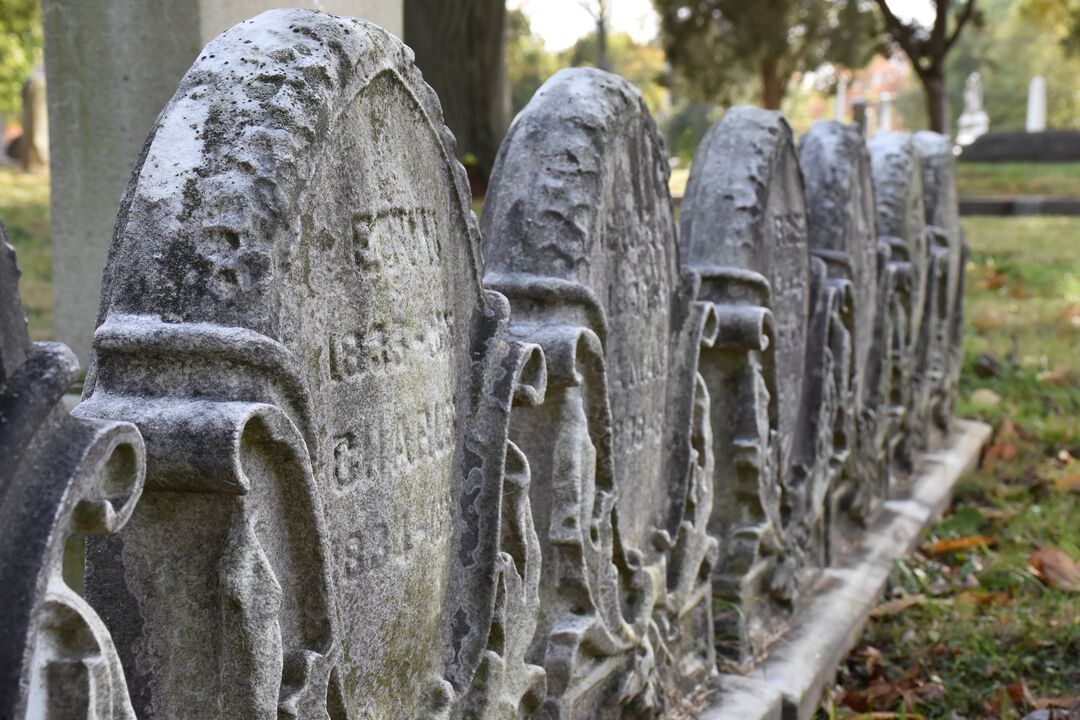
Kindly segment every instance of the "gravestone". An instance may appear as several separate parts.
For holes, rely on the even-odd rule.
[[[834,112],[834,119],[838,121],[843,121],[847,113],[847,91],[848,83],[844,77],[840,77],[837,85],[837,89]]]
[[[942,432],[948,431],[953,415],[963,357],[962,352],[964,273],[967,252],[960,227],[955,172],[955,158],[947,136],[922,130],[912,136],[921,161],[927,230],[934,262],[938,264],[940,279],[933,304],[937,324],[934,339],[933,359],[928,369],[935,377],[932,417],[937,427]]]
[[[963,111],[958,120],[956,140],[958,145],[965,146],[970,144],[989,131],[989,118],[983,108],[983,92],[980,73],[972,72],[965,82],[963,97],[964,104]]]
[[[77,548],[84,534],[116,532],[126,523],[140,497],[144,479],[143,444],[136,429],[130,424],[69,416],[61,397],[78,372],[77,361],[69,349],[57,343],[30,343],[19,295],[15,255],[0,225],[0,452],[5,468],[0,480],[0,718],[100,717],[134,719],[122,669],[112,641],[100,617],[78,594]]]
[[[374,21],[400,37],[403,33],[402,0],[144,0],[42,0],[42,13],[49,92],[54,297],[56,337],[71,347],[85,367],[88,362],[102,277],[119,203],[155,119],[202,48],[225,29],[269,9],[300,5]]]
[[[22,88],[22,115],[23,135],[20,143],[21,151],[20,159],[24,170],[35,173],[45,173],[49,171],[49,126],[48,121],[46,79],[44,70],[38,67],[25,81]]]
[[[931,257],[925,230],[926,218],[923,201],[922,170],[920,159],[910,136],[899,133],[880,133],[868,142],[875,190],[876,216],[875,224],[878,237],[890,245],[891,261],[897,272],[897,292],[903,317],[894,325],[893,354],[894,373],[891,436],[899,438],[896,450],[897,470],[911,471],[917,454],[926,444],[930,409],[930,393],[933,382],[924,372],[930,352],[931,322],[924,322],[931,268]]]
[[[88,598],[112,610],[106,621],[116,640],[137,715],[145,717],[505,717],[544,699],[544,671],[523,659],[535,622],[539,550],[529,508],[529,465],[506,437],[512,408],[544,396],[544,361],[537,348],[507,339],[507,301],[480,287],[481,254],[466,181],[435,97],[413,65],[411,52],[387,31],[361,20],[283,9],[240,23],[207,45],[153,128],[121,207],[107,269],[82,414],[133,420],[147,438],[147,492],[122,535],[88,547]]]
[[[882,92],[880,98],[880,108],[877,132],[889,132],[893,130],[892,123],[892,97],[890,93],[886,92]]]
[[[1029,84],[1027,109],[1025,129],[1029,133],[1041,132],[1046,130],[1046,81],[1041,75],[1035,75]]]
[[[705,528],[711,507],[711,448],[708,442],[709,397],[696,371],[698,348],[711,342],[708,306],[690,302],[689,289],[680,277],[676,233],[667,186],[669,171],[661,138],[639,92],[625,80],[594,69],[561,70],[546,83],[516,119],[500,151],[485,202],[483,220],[488,285],[510,297],[515,337],[543,346],[550,368],[547,399],[540,407],[516,416],[512,436],[533,466],[533,506],[544,552],[540,619],[530,658],[547,669],[548,695],[544,717],[620,717],[656,714],[671,692],[689,692],[713,671],[709,575],[717,551]]]
[[[829,514],[834,537],[829,542],[831,548],[859,536],[887,493],[889,453],[888,417],[891,374],[892,290],[894,280],[888,270],[889,246],[879,244],[875,229],[875,206],[869,154],[860,127],[833,122],[817,122],[801,140],[798,154],[805,179],[811,252],[826,263],[830,277],[849,283],[854,317],[851,330],[852,352],[849,402],[839,404],[841,413],[850,412],[853,427],[843,428],[850,433],[855,457],[832,485]]]
[[[727,609],[716,616],[717,635],[723,649],[741,661],[760,653],[767,641],[785,623],[795,603],[797,550],[788,531],[808,517],[802,504],[816,493],[816,477],[796,477],[793,468],[811,462],[820,426],[804,406],[811,302],[811,269],[802,183],[790,129],[778,113],[743,107],[732,109],[706,133],[695,155],[682,211],[680,245],[684,262],[702,276],[699,298],[712,303],[721,325],[715,349],[702,359],[702,374],[710,391],[716,467],[710,532],[719,540],[721,553],[712,589]],[[781,516],[785,506],[793,511],[789,520]]]

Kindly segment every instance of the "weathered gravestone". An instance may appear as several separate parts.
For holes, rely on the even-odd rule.
[[[684,261],[702,277],[699,297],[712,303],[720,325],[718,339],[700,366],[711,397],[715,463],[714,508],[709,530],[720,540],[721,554],[712,588],[729,609],[717,617],[717,634],[737,658],[756,656],[784,625],[796,602],[798,568],[812,568],[824,562],[825,503],[830,483],[845,465],[852,430],[837,432],[851,415],[837,412],[850,393],[850,309],[846,281],[828,279],[825,262],[810,256],[804,193],[790,128],[778,113],[737,107],[709,130],[697,151],[683,206],[681,244]]]
[[[500,151],[484,207],[486,283],[510,297],[515,337],[543,346],[549,365],[548,391],[544,404],[515,416],[511,437],[525,450],[533,469],[532,504],[544,554],[540,620],[530,659],[547,669],[548,699],[543,717],[647,717],[661,710],[667,693],[692,689],[713,671],[709,578],[717,544],[707,536],[706,525],[712,502],[709,397],[696,370],[699,347],[711,343],[716,328],[708,305],[690,302],[692,288],[680,278],[675,228],[667,186],[669,171],[661,139],[638,91],[625,80],[598,70],[563,70],[546,83],[517,118]]]
[[[968,252],[959,223],[959,210],[955,174],[955,158],[948,136],[922,130],[913,135],[913,141],[920,156],[923,173],[924,208],[926,213],[927,233],[934,262],[940,266],[933,311],[937,325],[935,330],[932,371],[937,374],[932,401],[932,417],[938,430],[947,432],[954,414],[960,373],[963,360],[962,344],[963,320],[964,269]]]
[[[82,414],[134,420],[147,440],[147,491],[123,534],[88,547],[88,598],[110,611],[107,616],[140,717],[508,717],[544,699],[544,671],[524,660],[536,613],[539,550],[528,504],[529,465],[506,438],[512,404],[536,402],[544,392],[544,362],[537,348],[507,340],[507,301],[480,286],[481,254],[466,182],[438,105],[400,41],[373,24],[311,12],[271,11],[228,30],[206,47],[157,121],[123,200],[108,264]]]
[[[934,322],[924,320],[931,281],[931,255],[926,235],[921,161],[910,136],[899,133],[880,133],[869,141],[875,192],[876,216],[875,224],[878,237],[889,245],[892,263],[897,272],[897,291],[903,316],[894,327],[894,373],[891,435],[898,438],[895,451],[896,469],[906,472],[912,469],[917,453],[926,446],[932,381],[927,372]]]
[[[64,577],[65,549],[74,552],[85,533],[114,533],[124,525],[140,497],[144,479],[143,446],[137,430],[128,423],[86,419],[68,415],[61,398],[77,375],[78,365],[72,351],[58,343],[30,343],[19,295],[15,255],[0,225],[0,457],[4,461],[0,479],[0,718],[46,718],[81,717],[134,719],[119,659],[102,620],[69,584],[80,585],[78,577]]]
[[[23,134],[20,142],[21,154],[21,163],[25,171],[39,173],[48,172],[50,163],[46,78],[44,69],[38,67],[25,81],[22,88],[22,116]]]
[[[834,536],[829,547],[838,545],[842,538],[855,539],[887,494],[890,449],[889,420],[894,271],[888,264],[889,246],[878,242],[875,227],[875,208],[869,156],[860,127],[832,121],[816,123],[800,142],[800,162],[805,180],[812,253],[826,262],[830,278],[849,281],[855,313],[851,334],[853,346],[849,403],[840,403],[840,413],[851,412],[854,456],[832,488],[828,515]]]

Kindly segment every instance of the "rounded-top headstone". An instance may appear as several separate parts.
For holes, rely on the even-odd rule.
[[[877,237],[875,231],[874,195],[869,156],[861,128],[834,121],[818,121],[800,141],[800,162],[805,182],[809,221],[810,244],[813,249],[841,253],[850,264],[852,283],[855,295],[854,358],[859,384],[855,389],[857,407],[862,403],[862,380],[865,374],[873,338],[877,299]]]
[[[780,438],[788,449],[796,434],[801,404],[809,306],[809,247],[803,182],[790,128],[779,112],[739,106],[728,111],[722,120],[711,127],[696,151],[682,207],[680,246],[684,263],[693,267],[724,266],[752,270],[767,278],[771,291],[770,305],[776,328],[776,363]]]
[[[205,353],[205,343],[238,343],[217,353],[228,371],[178,363],[159,382],[173,393],[197,392],[204,400],[276,402],[305,437],[323,510],[341,639],[338,675],[348,715],[415,716],[437,711],[466,686],[490,631],[496,581],[492,556],[499,548],[498,506],[489,507],[491,487],[474,488],[493,460],[468,439],[479,401],[475,378],[477,318],[492,315],[481,288],[479,238],[466,181],[434,92],[425,84],[407,47],[385,30],[366,22],[308,11],[276,10],[239,24],[212,41],[197,58],[153,129],[123,200],[105,275],[99,322],[110,332],[109,348],[99,344],[87,391],[123,389],[112,346],[180,336],[169,352]],[[193,711],[174,682],[175,696],[153,686],[155,708],[174,718]],[[167,661],[159,645],[139,650],[148,668]]]
[[[593,327],[604,343],[612,418],[616,477],[629,479],[618,484],[620,532],[630,547],[645,548],[651,525],[662,525],[671,483],[665,472],[665,417],[671,359],[673,300],[679,270],[675,228],[667,185],[669,170],[661,139],[639,91],[622,78],[596,69],[561,70],[542,87],[514,122],[499,153],[483,215],[486,267],[490,276],[525,275],[556,277],[584,288],[603,311],[605,327]]]

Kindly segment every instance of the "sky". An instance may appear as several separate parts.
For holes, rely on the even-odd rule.
[[[592,30],[594,22],[579,0],[508,0],[507,7],[520,9],[528,16],[532,30],[543,38],[548,49],[554,51],[562,50],[570,46],[578,39]],[[612,30],[616,32],[627,32],[638,42],[647,42],[655,38],[658,32],[658,18],[650,0],[612,0]],[[914,17],[926,22],[932,17],[931,0],[889,0],[889,5],[897,14],[906,19]]]

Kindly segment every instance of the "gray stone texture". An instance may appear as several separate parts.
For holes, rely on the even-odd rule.
[[[986,437],[986,427],[952,419],[960,359],[964,245],[958,224],[952,152],[942,135],[881,133],[867,146],[858,127],[820,122],[797,147],[779,113],[736,107],[710,130],[699,148],[677,228],[663,143],[638,91],[624,79],[592,69],[563,70],[548,81],[518,117],[499,154],[480,226],[439,105],[401,41],[373,23],[302,10],[274,10],[232,27],[200,52],[151,130],[119,207],[82,403],[69,415],[60,399],[79,371],[74,355],[60,344],[28,342],[11,248],[0,246],[0,450],[9,471],[0,477],[0,716],[135,718],[653,718],[712,699],[703,717],[808,717],[887,579],[893,561],[947,503],[951,486]],[[85,599],[70,554],[86,533]],[[717,647],[726,663],[751,677],[716,674]],[[51,33],[70,20],[49,1]]]
[[[44,0],[42,7],[45,34],[46,68],[50,86],[49,101],[55,315],[56,338],[69,345],[83,363],[87,363],[104,266],[121,196],[155,120],[202,47],[222,31],[265,10],[297,4],[283,0]],[[400,36],[403,25],[401,0],[320,0],[316,5],[324,11],[371,19]]]
[[[127,522],[144,486],[143,443],[132,424],[71,417],[62,404],[63,393],[77,375],[78,363],[69,349],[57,343],[30,343],[18,291],[18,273],[14,253],[0,225],[0,457],[5,471],[0,476],[0,718],[98,717],[134,719],[123,672],[113,642],[100,617],[68,583],[79,585],[79,578],[64,578],[64,556],[84,534],[115,533]]]
[[[522,660],[515,633],[528,633],[529,618],[514,614],[535,603],[535,539],[528,510],[528,471],[505,441],[511,403],[542,391],[543,362],[505,338],[507,303],[480,287],[480,249],[467,186],[436,100],[398,39],[371,23],[301,11],[272,11],[223,33],[203,50],[155,125],[122,203],[106,273],[82,413],[134,420],[147,437],[148,491],[122,538],[89,548],[89,597],[118,611],[106,619],[119,642],[137,713],[156,717],[343,716],[451,716],[477,704],[493,713],[543,689],[542,673]],[[531,366],[539,388],[517,382],[522,370]]]
[[[699,347],[711,343],[709,307],[690,301],[690,292],[679,272],[676,233],[667,186],[669,171],[659,134],[639,92],[627,81],[599,70],[563,70],[546,83],[517,118],[500,151],[484,207],[486,284],[510,297],[515,336],[543,346],[550,366],[548,397],[540,408],[520,415],[512,434],[534,467],[533,502],[544,554],[539,625],[532,660],[545,666],[548,676],[547,714],[554,717],[625,717],[659,713],[670,693],[691,689],[712,672],[711,615],[707,580],[717,549],[705,530],[711,503],[711,449],[708,439],[708,395],[695,369]]]

